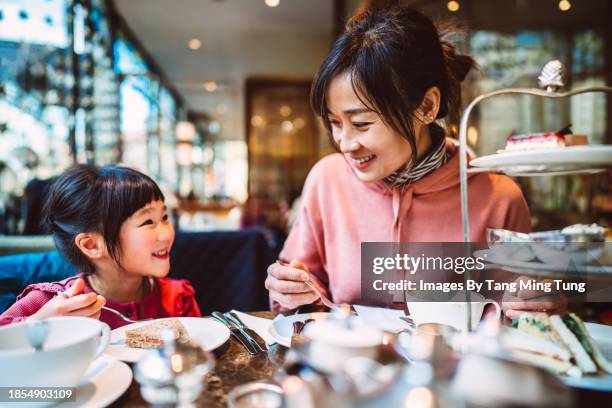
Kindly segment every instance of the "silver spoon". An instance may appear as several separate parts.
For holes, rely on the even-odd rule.
[[[37,351],[41,351],[49,332],[49,323],[44,320],[39,320],[37,321],[28,322],[26,330],[26,335],[29,342],[32,347]]]
[[[322,293],[310,280],[310,273],[306,271],[309,277],[309,280],[303,282],[307,285],[318,295],[324,305],[329,308],[333,310],[338,310],[342,308],[342,305],[337,304],[333,302]],[[291,267],[290,265],[280,260],[275,261],[280,265],[287,267]]]

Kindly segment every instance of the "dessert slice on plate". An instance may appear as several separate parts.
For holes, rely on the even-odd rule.
[[[502,153],[542,149],[561,148],[571,146],[584,145],[588,145],[588,139],[586,135],[576,135],[571,132],[571,124],[556,132],[546,132],[529,134],[513,135],[507,137],[505,149],[499,152]]]
[[[127,347],[138,348],[149,348],[160,347],[163,345],[162,334],[165,330],[169,330],[173,332],[177,342],[190,342],[191,339],[182,323],[177,319],[164,319],[132,329],[126,330],[125,334],[126,344]]]

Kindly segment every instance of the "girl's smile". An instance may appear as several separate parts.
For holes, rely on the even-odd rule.
[[[167,209],[162,201],[153,201],[135,213],[124,222],[120,231],[121,253],[121,266],[127,273],[141,276],[164,277],[168,274],[170,266],[169,255],[175,236],[173,227],[168,218]]]

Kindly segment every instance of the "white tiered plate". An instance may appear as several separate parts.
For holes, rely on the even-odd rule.
[[[479,157],[470,161],[470,165],[474,167],[501,171],[509,173],[515,173],[523,175],[529,173],[573,173],[579,171],[599,171],[604,168],[612,168],[612,145],[592,145],[588,146],[570,146],[570,147],[511,152],[505,152]]]
[[[592,277],[599,275],[604,275],[607,277],[612,274],[612,266],[608,265],[584,265],[576,264],[572,266],[571,272],[565,267],[553,264],[549,264],[537,261],[523,261],[511,259],[497,255],[494,251],[486,250],[479,250],[474,252],[474,256],[481,257],[485,257],[488,262],[501,266],[505,270],[518,273],[537,276],[548,276],[552,271],[556,275],[575,275],[584,277],[587,274]]]

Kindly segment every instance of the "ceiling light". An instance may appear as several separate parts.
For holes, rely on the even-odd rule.
[[[269,7],[276,7],[280,4],[280,0],[265,0],[265,4]]]
[[[459,10],[460,6],[459,2],[457,1],[451,0],[453,1],[448,1],[447,6],[448,10],[452,12],[455,12]]]
[[[566,0],[561,0],[560,2],[559,0],[558,6],[561,11],[567,11],[571,8],[571,4],[570,1]]]
[[[192,38],[194,39],[189,40],[188,45],[189,48],[193,50],[198,50],[201,46],[202,44],[200,40],[196,38]]]
[[[204,88],[209,92],[214,92],[216,89],[217,91],[217,83],[214,81],[208,81],[204,83]]]

